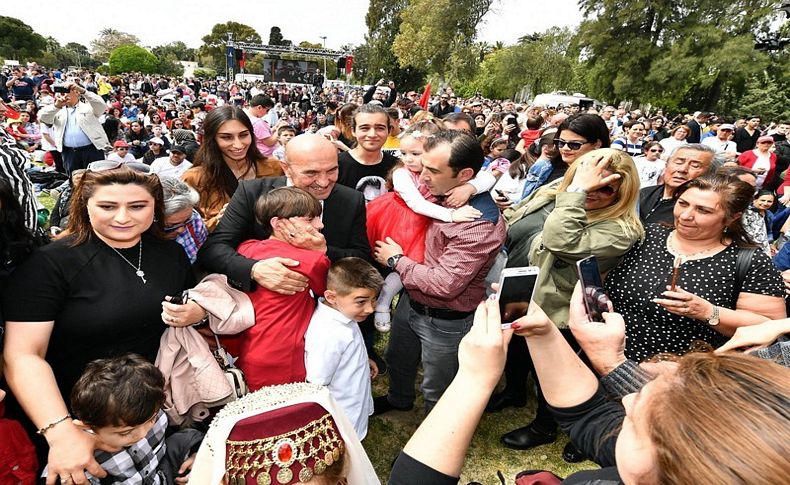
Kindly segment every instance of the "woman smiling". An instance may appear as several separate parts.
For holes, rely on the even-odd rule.
[[[200,193],[200,201],[198,207],[204,218],[208,228],[211,232],[218,224],[224,209],[238,186],[239,181],[271,176],[279,176],[284,173],[277,160],[265,158],[256,147],[252,123],[241,108],[230,106],[224,106],[213,110],[207,115],[203,125],[204,133],[203,143],[195,156],[194,166],[185,172],[181,178]]]
[[[166,240],[160,225],[164,218],[162,189],[157,176],[134,171],[117,162],[101,161],[90,164],[72,198],[71,218],[62,238],[36,251],[13,273],[3,294],[3,305],[6,322],[5,352],[6,378],[15,398],[8,409],[22,418],[19,404],[29,418],[28,430],[40,430],[37,444],[40,460],[49,464],[49,477],[60,476],[62,483],[75,482],[84,483],[82,476],[86,468],[97,477],[103,474],[93,458],[94,438],[71,423],[65,402],[87,363],[93,360],[134,352],[153,362],[165,327],[160,315],[163,298],[193,286],[194,280],[186,254],[175,241]]]

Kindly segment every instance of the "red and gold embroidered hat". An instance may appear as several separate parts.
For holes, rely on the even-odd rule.
[[[226,441],[226,461],[227,483],[234,485],[252,484],[263,485],[277,484],[284,485],[310,481],[314,475],[322,475],[328,467],[340,460],[344,452],[344,443],[337,426],[330,413],[315,401],[291,405],[246,418],[236,423]]]

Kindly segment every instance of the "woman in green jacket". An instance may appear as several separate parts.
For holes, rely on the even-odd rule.
[[[564,177],[536,192],[518,212],[505,214],[510,228],[508,245],[514,244],[513,237],[530,239],[515,242],[522,247],[527,243],[528,253],[511,254],[507,267],[537,266],[541,269],[534,301],[549,315],[572,345],[576,343],[567,327],[568,307],[573,290],[578,280],[575,267],[576,262],[591,255],[596,256],[603,275],[617,265],[622,256],[645,234],[637,212],[639,189],[638,172],[630,156],[620,151],[609,149],[599,149],[587,153],[577,159],[569,168]],[[524,406],[526,402],[526,382],[532,363],[523,339],[514,339],[510,345],[505,373],[507,385],[503,392],[492,397],[488,410],[494,411],[509,406]],[[556,440],[556,425],[545,407],[545,400],[538,392],[538,413],[532,424],[503,435],[502,442],[509,447],[523,450]]]

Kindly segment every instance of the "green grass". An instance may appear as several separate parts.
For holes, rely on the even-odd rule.
[[[561,455],[568,438],[562,433],[554,443],[526,451],[511,450],[500,444],[499,439],[502,434],[529,423],[535,416],[535,396],[531,394],[527,408],[511,408],[495,413],[484,414],[468,451],[460,482],[465,484],[471,481],[494,485],[501,483],[497,476],[497,471],[501,471],[508,484],[514,483],[515,474],[526,469],[549,470],[564,478],[576,471],[597,468],[595,464],[588,461],[577,464],[566,463]],[[418,398],[415,409],[408,412],[394,411],[370,418],[368,434],[363,444],[382,483],[386,483],[394,460],[423,418],[422,399]],[[389,382],[387,375],[375,379],[373,386],[373,396],[386,394]],[[386,335],[376,345],[377,350],[383,355],[387,340]]]

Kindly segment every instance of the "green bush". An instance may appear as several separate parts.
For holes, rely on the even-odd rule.
[[[159,65],[159,60],[149,51],[141,47],[134,45],[122,45],[112,51],[109,58],[109,68],[110,74],[116,74],[126,72],[140,72],[149,74],[156,72]]]

